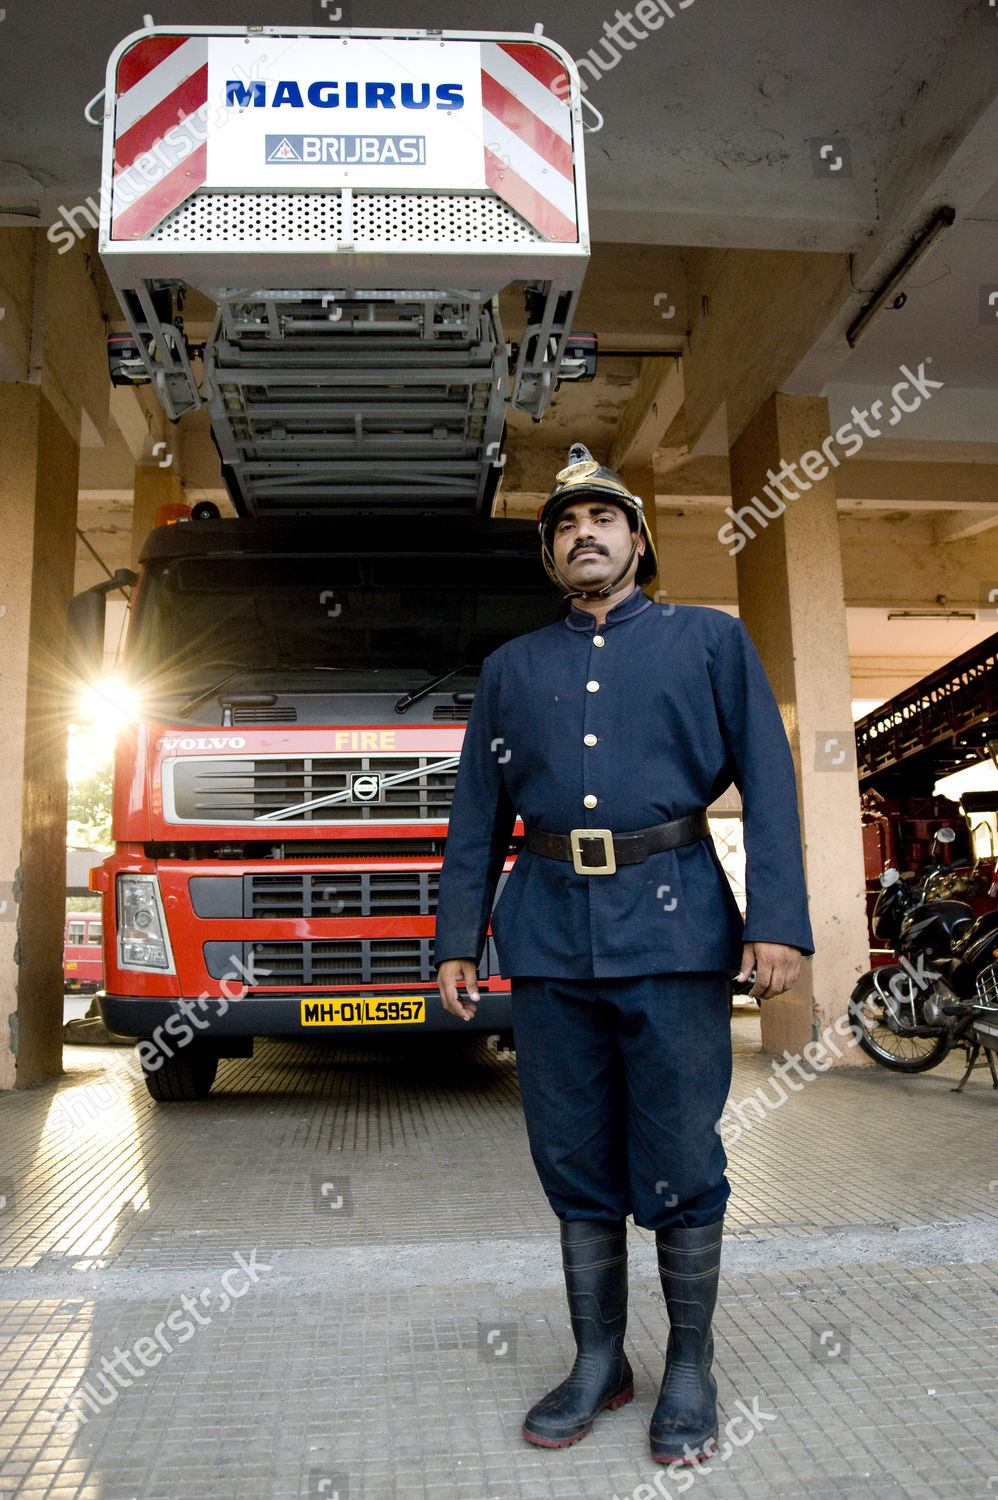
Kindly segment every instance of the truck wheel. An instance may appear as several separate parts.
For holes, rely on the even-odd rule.
[[[191,1044],[171,1058],[166,1058],[158,1069],[152,1070],[142,1064],[146,1087],[152,1098],[158,1102],[188,1102],[206,1098],[210,1092],[217,1071],[218,1055],[213,1049]]]

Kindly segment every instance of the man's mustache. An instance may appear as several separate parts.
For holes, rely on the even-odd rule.
[[[590,551],[595,551],[603,555],[609,556],[608,549],[604,546],[594,541],[579,541],[571,550],[568,559],[569,563],[573,560],[579,552],[583,550]]]

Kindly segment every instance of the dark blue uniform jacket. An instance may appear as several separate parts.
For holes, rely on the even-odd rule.
[[[636,589],[596,631],[593,616],[573,608],[565,620],[510,641],[485,660],[473,705],[459,768],[439,892],[435,960],[480,956],[515,816],[547,832],[592,826],[625,833],[684,816],[712,803],[733,781],[743,795],[747,912],[744,926],[710,838],[621,867],[613,876],[581,876],[571,864],[521,850],[491,919],[503,976],[610,978],[679,971],[738,971],[743,939],[782,943],[813,952],[804,885],[794,769],[781,717],[757,653],[742,623],[715,609],[656,604]]]

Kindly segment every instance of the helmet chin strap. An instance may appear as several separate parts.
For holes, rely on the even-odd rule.
[[[640,528],[635,534],[630,552],[622,568],[616,578],[596,591],[572,590],[570,584],[562,596],[567,600],[577,598],[588,600],[596,600],[608,597],[619,585],[629,570],[634,559],[640,535]],[[553,552],[547,548],[552,567],[559,579],[564,591],[568,583],[554,561]]]

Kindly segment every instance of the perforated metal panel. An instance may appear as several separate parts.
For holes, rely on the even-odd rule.
[[[444,244],[491,243],[543,243],[543,237],[508,205],[491,193],[478,196],[457,196],[445,194],[356,194],[352,201],[355,239],[395,243],[403,241]]]
[[[493,194],[469,195],[396,193],[362,194],[246,194],[202,192],[184,202],[147,236],[152,241],[192,244],[219,242],[277,246],[312,241],[445,244],[456,245],[488,243],[525,244],[542,243],[542,238],[530,224]]]

